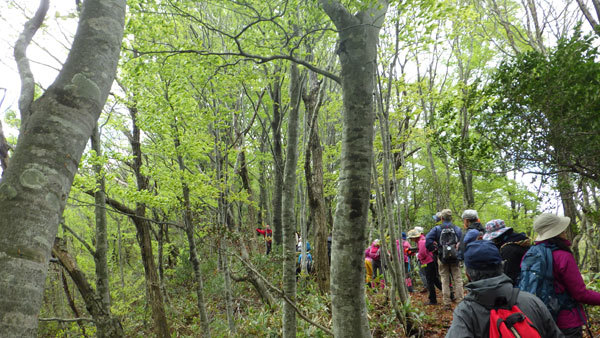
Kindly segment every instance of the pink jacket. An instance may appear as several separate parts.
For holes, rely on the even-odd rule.
[[[423,265],[433,262],[433,253],[428,250],[425,245],[426,241],[425,235],[421,234],[420,238],[418,242],[418,252],[417,257],[418,259],[421,263]]]
[[[562,250],[556,250],[552,253],[553,259],[553,274],[555,281],[554,285],[556,293],[560,293],[565,290],[579,303],[594,305],[600,305],[600,293],[587,289],[582,277],[579,269],[572,253]],[[576,327],[584,325],[585,315],[581,305],[580,304],[579,309],[575,308],[570,310],[564,310],[559,313],[557,320],[557,326],[562,329]],[[570,246],[571,242],[566,243]]]

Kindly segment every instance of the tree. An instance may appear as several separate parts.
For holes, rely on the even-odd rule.
[[[36,335],[37,321],[50,254],[60,219],[79,161],[107,97],[115,75],[123,32],[125,11],[125,0],[104,1],[88,0],[83,6],[76,34],[68,57],[56,80],[37,100],[33,101],[33,86],[23,92],[20,105],[22,122],[19,139],[10,163],[4,174],[0,188],[0,246],[2,250],[0,265],[3,275],[0,285],[0,331],[7,336],[32,337]],[[25,81],[33,81],[32,76],[25,74]],[[22,61],[25,56],[24,52],[17,57]]]
[[[332,249],[331,289],[333,324],[333,332],[336,337],[370,337],[364,294],[364,282],[363,245],[366,240],[366,228],[370,195],[371,167],[372,163],[374,118],[373,99],[378,35],[386,14],[388,5],[387,1],[374,2],[354,14],[340,2],[331,0],[319,0],[320,4],[337,28],[339,40],[337,50],[341,66],[341,81],[344,105],[342,147],[336,211],[334,222]]]

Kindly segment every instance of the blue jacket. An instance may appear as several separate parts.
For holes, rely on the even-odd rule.
[[[426,241],[425,245],[428,250],[433,252],[436,248],[433,242],[439,244],[440,237],[442,229],[442,227],[451,226],[453,227],[459,241],[462,237],[462,231],[458,226],[454,225],[450,222],[444,221],[442,225],[438,225],[431,229],[426,236]],[[459,252],[459,257],[463,257],[460,251]]]

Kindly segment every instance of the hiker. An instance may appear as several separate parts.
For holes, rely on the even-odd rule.
[[[450,209],[444,209],[441,213],[442,224],[434,227],[426,236],[426,248],[431,251],[438,250],[438,268],[441,279],[442,287],[442,291],[444,307],[448,309],[451,308],[451,294],[450,283],[452,283],[454,298],[458,303],[464,298],[462,275],[459,263],[458,251],[459,241],[462,235],[461,229],[452,223],[452,213]]]
[[[306,265],[307,273],[310,274],[312,269],[313,258],[311,254],[311,248],[310,244],[307,240],[306,243]],[[303,242],[302,237],[299,237],[299,240],[296,247],[296,252],[298,252],[297,268],[296,273],[299,274],[302,268],[301,263],[302,265],[302,248]]]
[[[497,246],[504,261],[504,273],[512,280],[514,285],[517,285],[521,270],[520,266],[522,258],[531,245],[531,240],[523,233],[516,233],[511,227],[507,227],[502,219],[495,219],[486,223],[486,232],[482,239],[491,241]]]
[[[437,301],[435,288],[442,290],[442,286],[438,277],[438,272],[437,261],[435,258],[433,253],[427,249],[425,244],[426,240],[425,236],[418,230],[414,229],[414,230],[409,231],[408,237],[412,240],[417,243],[418,250],[417,257],[425,274],[425,286],[429,293],[429,300],[425,305],[436,305]]]
[[[265,229],[257,228],[255,229],[258,234],[263,235],[264,239],[265,239],[266,251],[266,256],[267,254],[268,256],[271,251],[272,239],[272,231],[269,224],[265,224]]]
[[[519,319],[524,319],[515,322],[514,329],[520,333],[519,337],[564,337],[554,322],[550,313],[540,299],[531,294],[513,287],[510,278],[502,273],[502,258],[496,246],[490,241],[477,240],[468,244],[464,256],[464,262],[469,283],[465,286],[469,293],[453,312],[453,318],[451,326],[446,335],[447,338],[461,337],[491,337],[493,333],[511,332],[505,330],[509,320],[501,321],[498,326],[497,314],[504,318],[509,313],[520,312],[524,315]],[[527,325],[530,321],[533,326]]]
[[[465,209],[462,214],[463,225],[465,230],[461,239],[460,240],[461,243],[459,247],[459,258],[462,262],[465,248],[465,241],[464,240],[466,235],[470,230],[474,229],[479,231],[481,237],[486,232],[479,220],[477,211],[472,209]]]
[[[570,218],[544,213],[534,219],[533,226],[534,231],[538,234],[533,245],[525,255],[521,264],[521,272],[519,286],[522,290],[534,291],[546,305],[551,313],[555,318],[557,325],[566,337],[583,337],[582,327],[586,324],[587,320],[582,304],[600,305],[600,293],[587,289],[570,248],[571,243],[567,238],[566,232],[570,223]],[[554,280],[552,283],[543,284],[544,279]],[[535,271],[536,266],[544,270]],[[533,254],[537,252],[542,253],[538,256]],[[540,286],[533,288],[534,283]],[[544,276],[544,271],[548,276]]]
[[[398,258],[401,259],[402,255],[401,250],[402,250],[404,257],[405,278],[406,285],[409,292],[413,292],[412,281],[410,275],[411,267],[409,257],[413,254],[410,249],[411,249],[411,245],[407,240],[407,234],[403,231],[401,235],[402,237],[402,249],[399,240],[396,240]]]
[[[381,253],[380,244],[380,239],[375,239],[365,252],[365,258],[369,257],[372,268],[371,274],[368,282],[371,281],[371,287],[375,287],[372,281],[376,279],[378,275],[382,273],[381,266],[381,260],[380,251]],[[367,261],[364,262],[368,265]],[[367,265],[367,271],[369,269]]]

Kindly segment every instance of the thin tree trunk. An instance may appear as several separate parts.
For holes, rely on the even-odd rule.
[[[296,189],[296,178],[298,133],[299,125],[298,121],[299,115],[299,104],[301,92],[301,81],[297,65],[292,63],[290,67],[290,105],[291,107],[288,120],[286,160],[285,165],[282,204],[283,248],[283,291],[290,300],[295,301],[296,293],[296,265],[295,240],[296,218],[294,212],[294,197]],[[286,302],[284,305],[283,318],[283,338],[296,337],[296,312],[292,305]]]
[[[106,312],[102,303],[102,299],[98,298],[95,291],[89,283],[87,278],[83,272],[78,268],[76,261],[69,253],[64,242],[57,238],[52,249],[52,253],[69,274],[77,287],[86,305],[86,308],[93,318],[100,334],[101,331],[104,337],[123,337],[124,335],[120,322],[116,317],[112,317],[109,312]]]
[[[170,332],[165,312],[162,294],[156,266],[154,259],[152,245],[150,223],[146,217],[146,204],[137,202],[134,215],[132,218],[138,234],[138,239],[145,273],[146,283],[150,306],[151,306],[155,332],[159,338],[164,338],[170,337]],[[132,120],[132,134],[130,138],[131,145],[134,158],[132,167],[136,178],[138,191],[147,191],[149,183],[147,177],[143,176],[141,172],[142,164],[141,137],[141,132],[137,124],[137,109],[131,106],[129,110]]]
[[[81,316],[80,312],[79,311],[76,306],[74,299],[69,289],[67,280],[63,270],[60,274],[64,292],[69,306],[73,312],[75,318],[80,318]],[[85,327],[82,322],[78,321],[77,323],[81,330],[84,337],[88,337],[86,332]]]
[[[279,76],[275,76],[270,89],[270,95],[273,102],[273,113],[271,126],[273,141],[273,162],[275,178],[274,180],[273,203],[273,216],[272,220],[273,240],[276,247],[282,244],[282,205],[283,183],[283,177],[284,165],[282,149],[282,140],[281,130],[283,118],[281,111],[281,84]]]
[[[0,190],[0,270],[4,276],[0,281],[0,330],[6,337],[33,337],[37,335],[38,320],[51,250],[58,227],[80,159],[107,98],[115,74],[120,52],[125,13],[125,0],[87,0],[84,5],[70,52],[57,78],[38,99],[23,106],[21,117],[29,116],[26,123],[22,123],[18,141],[9,166],[3,174]],[[26,57],[24,51],[17,62],[21,62]],[[31,85],[35,83],[31,76]]]

